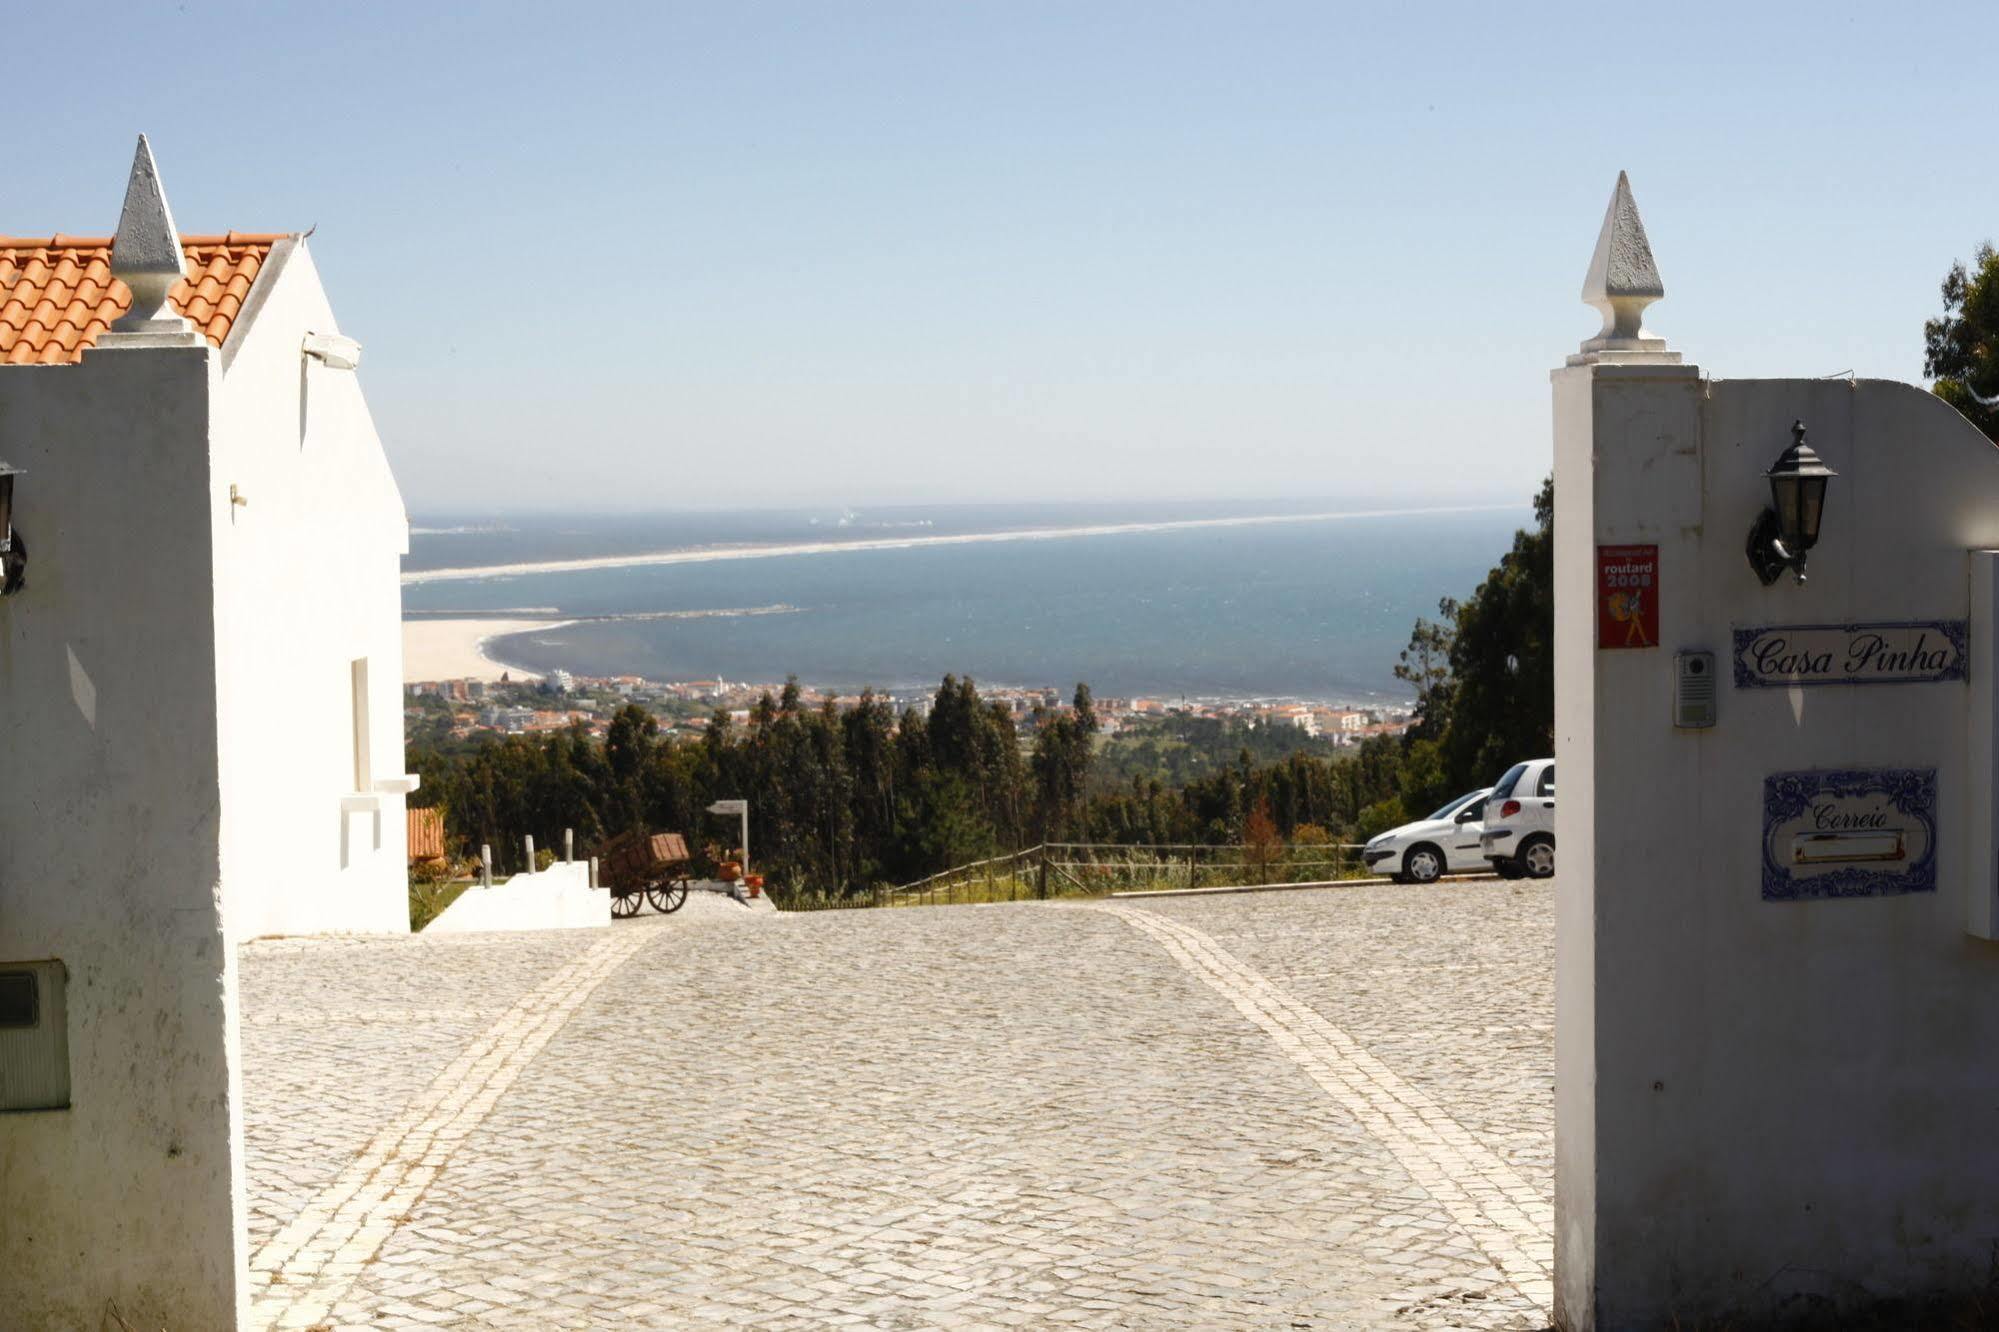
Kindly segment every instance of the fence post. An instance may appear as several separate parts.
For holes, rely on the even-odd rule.
[[[489,844],[482,844],[480,853],[481,859],[481,886],[489,888],[492,886],[492,859],[491,848]]]
[[[574,859],[574,835],[573,828],[564,828],[564,850],[563,859],[564,863],[571,863]]]
[[[528,835],[524,837],[526,861],[525,866],[525,872],[532,875],[536,870],[535,856],[535,847],[532,835]]]
[[[588,860],[589,886],[592,890],[600,888],[599,877],[599,863],[598,858],[593,856]]]
[[[1045,845],[1041,850],[1037,874],[1037,892],[1040,900],[1046,900],[1049,895],[1049,874],[1048,853]]]

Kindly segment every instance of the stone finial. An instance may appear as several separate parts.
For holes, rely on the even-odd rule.
[[[1580,355],[1570,358],[1572,364],[1606,361],[1678,363],[1679,354],[1668,351],[1665,340],[1652,335],[1643,328],[1643,310],[1664,295],[1664,287],[1625,173],[1620,172],[1583,286],[1582,301],[1602,312],[1605,321],[1598,334],[1582,343]]]
[[[167,304],[170,291],[186,274],[181,244],[146,135],[140,134],[117,230],[112,244],[111,273],[131,290],[132,302],[128,312],[110,326],[113,334],[177,334],[191,331],[193,327]]]

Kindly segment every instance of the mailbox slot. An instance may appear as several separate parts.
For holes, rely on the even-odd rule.
[[[58,960],[0,963],[0,1111],[64,1110],[70,1106],[70,1083],[66,1023],[66,967]]]
[[[1807,864],[1900,861],[1907,858],[1903,830],[1894,830],[1830,832],[1798,835],[1793,842],[1793,858],[1795,864]]]
[[[33,1028],[38,1024],[40,1005],[38,979],[34,972],[26,970],[0,971],[0,1029],[14,1029]]]

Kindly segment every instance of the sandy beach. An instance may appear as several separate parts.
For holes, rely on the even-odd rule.
[[[560,620],[492,619],[428,619],[404,621],[404,678],[406,682],[470,679],[496,682],[504,671],[514,680],[540,679],[538,673],[495,660],[485,653],[486,644],[497,637],[537,629],[556,629],[574,621]]]

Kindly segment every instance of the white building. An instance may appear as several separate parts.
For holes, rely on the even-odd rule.
[[[1367,712],[1351,709],[1326,709],[1318,711],[1317,722],[1321,731],[1333,731],[1356,735],[1369,724]]]
[[[40,1057],[49,1082],[9,1109],[0,1154],[9,1219],[0,1229],[0,1301],[8,1327],[97,1327],[114,1307],[131,1326],[236,1327],[246,1298],[234,943],[271,932],[407,931],[399,571],[408,536],[402,505],[353,372],[360,348],[341,335],[302,235],[180,235],[142,138],[114,238],[0,239],[0,457],[15,468],[12,521],[22,586],[0,600],[0,714],[13,774],[0,784],[0,958],[41,978],[37,1020],[0,1030],[0,1060]]]
[[[1605,326],[1554,374],[1557,824],[1555,1301],[1557,1325],[1576,1332],[1679,1325],[1761,1325],[1796,1312],[1886,1327],[1868,1306],[1883,1299],[1989,1291],[1999,1224],[1999,1062],[1999,815],[1999,449],[1943,400],[1913,385],[1849,378],[1736,379],[1707,375],[1644,326],[1643,312],[1665,289],[1627,183],[1619,179],[1584,289]]]

